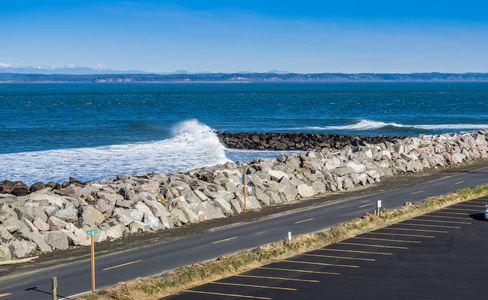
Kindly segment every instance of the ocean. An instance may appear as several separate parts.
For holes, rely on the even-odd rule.
[[[311,132],[359,135],[412,135],[462,131],[488,128],[488,83],[221,83],[182,84],[154,83],[47,83],[43,84],[0,84],[0,180],[21,180],[28,184],[40,181],[66,182],[71,175],[84,181],[113,177],[117,175],[153,172],[170,173],[239,160],[244,161],[258,157],[272,157],[286,152],[231,150],[219,143],[214,130],[264,132]]]

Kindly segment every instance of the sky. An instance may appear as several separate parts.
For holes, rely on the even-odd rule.
[[[414,0],[360,1],[286,1],[263,0],[227,1],[167,1],[47,0],[0,0],[0,63],[14,63],[24,66],[89,66],[101,63],[113,70],[142,70],[152,72],[171,72],[176,70],[222,72],[236,72],[243,71],[264,72],[272,70],[305,73],[339,72],[343,73],[488,72],[488,1]]]

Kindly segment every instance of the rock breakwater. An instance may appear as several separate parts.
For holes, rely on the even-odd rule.
[[[274,132],[266,133],[253,133],[247,132],[235,133],[224,131],[218,131],[217,134],[220,140],[227,148],[238,149],[261,150],[273,150],[277,151],[288,150],[319,150],[325,148],[341,149],[346,146],[356,147],[359,146],[364,146],[368,144],[378,144],[386,142],[394,142],[406,137],[390,136],[375,136],[371,137],[363,136],[356,136],[333,134],[307,133],[290,132],[286,133],[278,133]]]
[[[241,178],[245,171],[250,177],[250,186],[246,209],[257,210],[264,206],[285,203],[330,192],[352,189],[359,185],[367,185],[399,173],[420,172],[425,169],[448,166],[451,162],[451,147],[453,151],[452,160],[454,164],[488,158],[488,129],[470,132],[427,135],[382,141],[375,144],[346,145],[340,149],[326,148],[314,151],[235,163],[230,163],[167,175],[156,173],[128,176],[120,175],[116,178],[87,182],[80,182],[73,178],[63,184],[41,183],[28,187],[21,183],[5,181],[1,183],[0,206],[0,260],[18,259],[36,253],[52,251],[90,243],[86,230],[99,229],[94,239],[98,242],[115,239],[142,231],[163,230],[216,218],[222,218],[243,212],[244,206]]]

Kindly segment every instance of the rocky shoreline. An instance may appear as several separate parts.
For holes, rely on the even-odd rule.
[[[217,131],[216,133],[219,138],[220,142],[228,148],[234,149],[265,150],[281,151],[286,150],[302,150],[306,151],[315,150],[319,150],[324,148],[341,149],[346,146],[354,147],[361,146],[365,146],[369,144],[379,144],[387,142],[395,142],[407,137],[391,136],[357,136],[333,134],[307,133],[292,132],[280,133],[273,132],[267,133],[243,132],[239,133],[235,133],[224,131]]]
[[[99,233],[95,237],[97,241],[117,239],[137,232],[174,228],[187,224],[239,214],[243,211],[243,188],[241,177],[244,171],[251,175],[250,190],[247,200],[247,210],[257,210],[263,206],[285,203],[334,191],[346,190],[379,181],[383,178],[402,173],[419,172],[425,169],[448,166],[451,162],[450,152],[452,147],[454,164],[488,157],[488,129],[470,132],[429,135],[386,141],[372,145],[345,146],[341,149],[326,148],[316,151],[266,159],[257,159],[244,163],[231,163],[168,175],[154,173],[127,177],[122,175],[112,179],[82,183],[73,178],[64,184],[38,183],[28,187],[20,183],[2,182],[0,198],[0,260],[18,259],[32,254],[88,244],[87,230],[98,229]]]

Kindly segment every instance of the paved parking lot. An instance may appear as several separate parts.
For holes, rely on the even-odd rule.
[[[193,288],[167,298],[172,300],[181,299],[357,299],[477,299],[488,298],[488,222],[484,220],[485,205],[488,205],[488,196],[458,204],[378,230],[371,232],[313,251],[274,263],[234,276]]]

